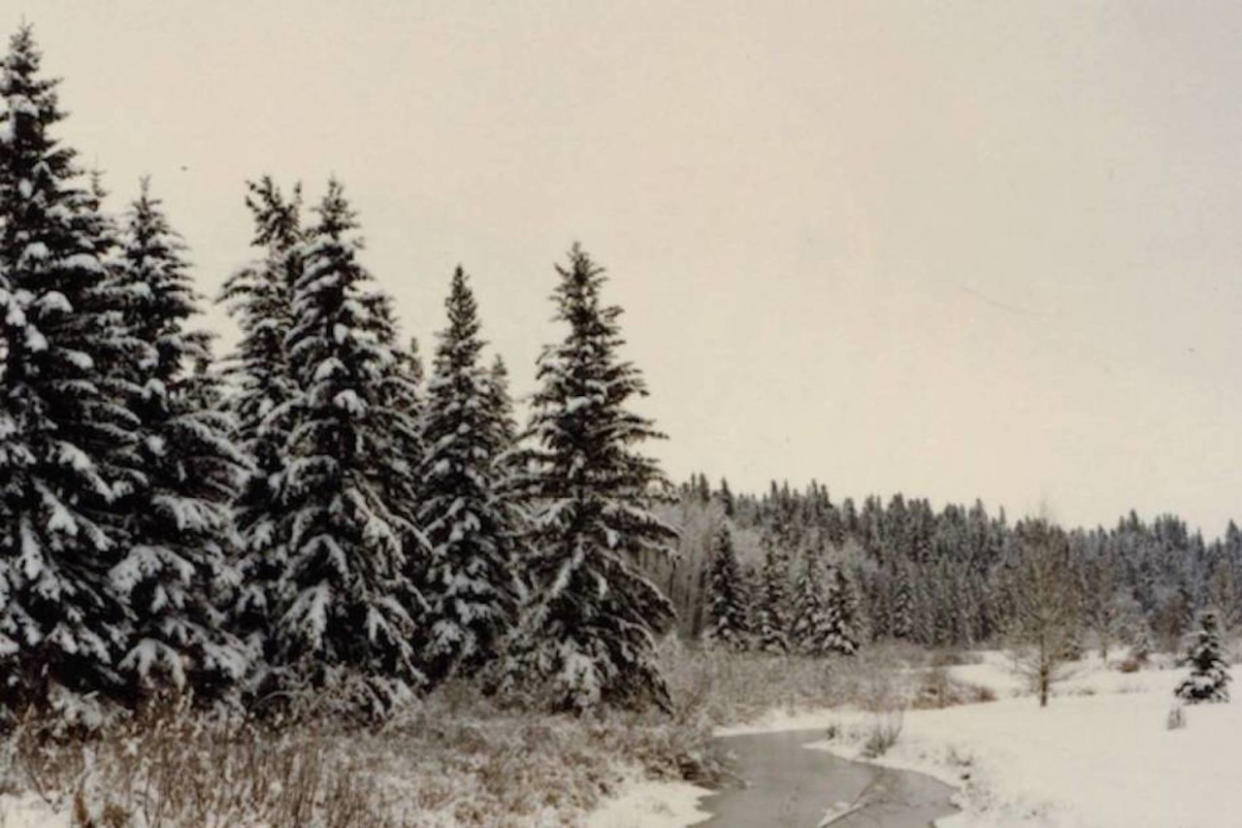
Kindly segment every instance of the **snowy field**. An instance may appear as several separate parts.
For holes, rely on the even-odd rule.
[[[981,828],[996,826],[1064,826],[1068,828],[1191,828],[1223,825],[1222,814],[1242,813],[1242,789],[1236,773],[1242,762],[1242,703],[1186,706],[1184,729],[1166,729],[1166,719],[1173,702],[1172,688],[1184,676],[1184,670],[1151,668],[1127,675],[1091,656],[1073,667],[1075,673],[1057,685],[1047,708],[1041,709],[1002,653],[984,652],[982,664],[949,667],[951,678],[993,688],[999,701],[938,709],[905,711],[899,742],[877,761],[883,765],[926,772],[958,788],[962,813],[939,821],[940,828]],[[815,746],[855,760],[876,715],[859,710],[831,709],[796,713],[775,710],[752,724],[720,731],[720,735],[814,728],[833,729],[838,735]],[[598,813],[592,826],[686,826],[703,817],[690,813],[687,786],[659,786],[644,782]]]
[[[36,794],[25,794],[20,796],[8,795],[0,795],[0,828],[71,828],[70,812],[66,809],[58,812],[45,802]]]
[[[617,796],[608,800],[588,817],[586,828],[661,828],[665,826],[688,826],[708,818],[710,814],[697,806],[700,799],[711,794],[711,790],[683,782],[663,782],[635,779]]]

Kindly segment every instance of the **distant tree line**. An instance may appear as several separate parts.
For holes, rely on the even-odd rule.
[[[856,596],[857,609],[849,623],[861,642],[886,639],[906,640],[928,647],[959,647],[1000,641],[1016,632],[1029,608],[1031,557],[1037,547],[1063,546],[1065,559],[1053,569],[1056,582],[1044,586],[1064,598],[1068,647],[1079,650],[1089,642],[1104,652],[1116,644],[1152,641],[1165,650],[1175,650],[1202,611],[1212,610],[1224,630],[1235,630],[1242,619],[1242,531],[1231,521],[1224,535],[1209,542],[1174,515],[1162,515],[1147,523],[1132,512],[1111,528],[1066,529],[1033,517],[1010,523],[1003,510],[990,514],[979,500],[970,506],[950,504],[936,511],[926,499],[868,496],[858,504],[848,497],[833,501],[826,487],[814,482],[801,491],[774,482],[761,496],[733,492],[725,480],[716,487],[698,473],[679,488],[680,503],[665,514],[683,528],[678,557],[672,562],[652,562],[648,569],[677,606],[682,634],[695,637],[711,633],[722,617],[719,605],[737,603],[740,609],[730,610],[762,649],[779,649],[778,632],[791,636],[798,627],[791,618],[774,618],[775,608],[795,606],[792,598],[818,578],[817,570],[835,573],[844,586],[821,585],[820,600],[830,600],[834,590]],[[723,563],[720,536],[726,529],[736,562]]]

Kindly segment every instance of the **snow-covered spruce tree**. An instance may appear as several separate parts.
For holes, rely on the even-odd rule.
[[[913,612],[913,596],[910,584],[910,575],[908,567],[901,567],[896,576],[897,580],[890,620],[891,633],[894,638],[905,640],[911,639],[914,633]]]
[[[130,406],[138,419],[138,455],[143,480],[118,500],[117,509],[126,517],[124,558],[111,569],[113,585],[125,598],[135,619],[129,651],[118,666],[139,697],[165,681],[210,699],[231,686],[244,675],[246,662],[240,642],[226,632],[220,598],[233,587],[231,503],[238,474],[246,467],[245,457],[231,439],[232,423],[226,415],[201,405],[215,393],[204,385],[214,382],[210,374],[196,373],[195,367],[210,363],[210,334],[188,327],[199,310],[183,254],[184,245],[168,223],[159,201],[150,196],[147,180],[132,206],[115,284],[126,300],[126,322],[133,335],[149,346],[149,358],[137,364]]]
[[[492,426],[499,434],[503,450],[509,454],[496,457],[497,464],[509,474],[517,474],[513,467],[513,451],[516,447],[518,440],[517,424],[513,414],[513,404],[509,389],[509,376],[507,367],[502,357],[497,354],[487,374],[487,401],[486,408],[492,420]]]
[[[745,589],[731,532],[727,523],[722,522],[715,536],[713,554],[710,566],[710,591],[709,624],[706,635],[710,641],[738,650],[746,649],[749,643],[749,636],[747,626]]]
[[[286,343],[293,376],[302,392],[292,415],[288,465],[281,481],[280,503],[288,516],[280,530],[287,539],[288,556],[274,632],[277,685],[321,687],[344,674],[352,711],[381,716],[425,680],[417,667],[412,639],[415,613],[423,601],[409,576],[408,537],[414,530],[387,499],[378,479],[382,469],[390,474],[391,425],[402,417],[377,390],[392,379],[394,331],[368,287],[371,277],[356,259],[361,246],[354,213],[347,204],[341,185],[334,180],[317,211],[318,223],[310,229],[302,251],[302,271],[293,287],[293,322]]]
[[[817,646],[818,652],[851,655],[856,654],[859,644],[859,636],[857,626],[857,603],[853,595],[853,589],[841,565],[832,566],[827,578],[828,586],[826,602],[827,620],[823,636]]]
[[[418,485],[419,470],[425,454],[420,424],[424,409],[420,386],[423,378],[423,369],[417,351],[417,342],[412,338],[408,349],[400,348],[397,339],[397,320],[390,296],[379,292],[369,294],[364,301],[376,318],[380,345],[392,350],[392,363],[380,369],[375,387],[376,397],[374,428],[387,436],[388,445],[384,463],[377,468],[375,477],[382,500],[389,505],[395,517],[410,527],[416,527],[420,491]],[[408,576],[416,584],[425,578],[429,552],[425,536],[419,531],[406,532],[404,542]]]
[[[241,337],[225,368],[233,390],[225,399],[225,406],[235,419],[235,439],[253,465],[243,477],[234,503],[234,517],[239,539],[238,567],[241,582],[234,608],[236,629],[247,639],[259,682],[263,678],[262,656],[270,654],[273,613],[279,600],[276,591],[287,564],[287,547],[279,529],[284,512],[277,495],[286,466],[291,410],[299,392],[291,373],[285,342],[292,323],[291,289],[302,270],[301,190],[295,185],[291,197],[284,196],[269,176],[249,183],[246,201],[256,226],[251,245],[264,251],[261,257],[230,275],[219,298],[239,325]]]
[[[423,423],[423,441],[427,449],[420,471],[422,500],[417,520],[431,547],[428,576],[422,588],[429,605],[422,655],[429,681],[436,682],[456,672],[471,673],[495,656],[495,645],[508,631],[516,618],[517,598],[512,577],[514,528],[512,514],[500,495],[495,462],[507,444],[502,421],[489,410],[496,393],[486,370],[478,364],[482,343],[476,302],[461,267],[456,268],[446,302],[448,325],[439,335]]]
[[[108,578],[120,552],[111,508],[116,494],[130,483],[135,422],[120,391],[126,387],[123,369],[142,349],[126,332],[102,260],[110,243],[91,191],[82,189],[72,150],[60,144],[51,133],[61,119],[54,81],[40,77],[40,55],[27,26],[12,38],[0,75],[0,629],[0,718],[30,703],[59,709],[64,717],[74,719],[92,699],[123,700],[125,686],[116,668],[130,639],[130,611]]]
[[[788,563],[785,556],[779,549],[776,541],[769,536],[764,538],[765,556],[761,576],[754,628],[757,646],[761,651],[776,654],[786,654],[789,650],[787,631]]]
[[[792,649],[807,655],[821,655],[823,643],[828,632],[827,628],[829,617],[825,601],[824,587],[818,557],[809,547],[805,552],[803,563],[794,586],[794,604],[793,619],[790,630],[790,644]]]
[[[1223,655],[1218,623],[1215,613],[1209,611],[1202,614],[1200,621],[1200,629],[1192,634],[1192,640],[1187,654],[1183,662],[1191,667],[1191,674],[1175,688],[1174,694],[1188,703],[1213,702],[1227,702],[1230,698],[1227,684],[1232,680],[1228,670],[1228,664]]]
[[[499,435],[500,447],[492,462],[492,471],[495,490],[500,506],[508,517],[509,546],[512,551],[513,563],[509,573],[513,592],[517,598],[518,609],[529,600],[531,591],[526,567],[530,558],[530,508],[529,499],[523,488],[523,467],[529,458],[521,445],[509,389],[508,370],[502,358],[497,354],[488,373],[485,411],[493,433]]]
[[[655,635],[673,623],[672,604],[636,565],[642,555],[670,556],[676,533],[649,509],[665,479],[656,462],[634,451],[635,443],[661,436],[650,421],[626,409],[632,398],[648,393],[638,368],[616,355],[623,343],[618,326],[619,307],[603,305],[599,296],[605,273],[575,244],[567,268],[557,267],[561,280],[553,296],[558,320],[570,326],[564,342],[546,348],[539,360],[537,376],[542,385],[532,398],[529,492],[533,499],[533,545],[528,568],[535,593],[522,618],[503,671],[502,689],[537,688],[550,693],[553,707],[581,712],[604,703],[629,706],[652,701],[667,709],[670,704],[667,688],[654,657]]]

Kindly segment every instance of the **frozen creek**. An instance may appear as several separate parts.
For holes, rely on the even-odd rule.
[[[925,828],[938,819],[957,811],[950,801],[954,789],[926,775],[846,760],[824,751],[803,746],[824,740],[823,729],[763,733],[722,737],[725,746],[736,758],[736,772],[746,783],[745,787],[728,787],[702,800],[698,807],[713,814],[709,819],[694,824],[724,828],[760,828],[767,826],[854,828],[881,826],[887,828]]]

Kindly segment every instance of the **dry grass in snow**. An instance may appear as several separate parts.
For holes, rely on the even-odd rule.
[[[617,793],[628,779],[711,781],[716,762],[707,730],[657,713],[607,713],[600,717],[551,716],[498,709],[467,685],[448,686],[375,731],[337,725],[301,726],[278,731],[208,722],[192,717],[164,717],[135,722],[92,740],[60,742],[39,738],[27,727],[0,742],[0,828],[38,826],[150,826],[261,826],[268,828],[371,826],[578,826],[602,799]]]

